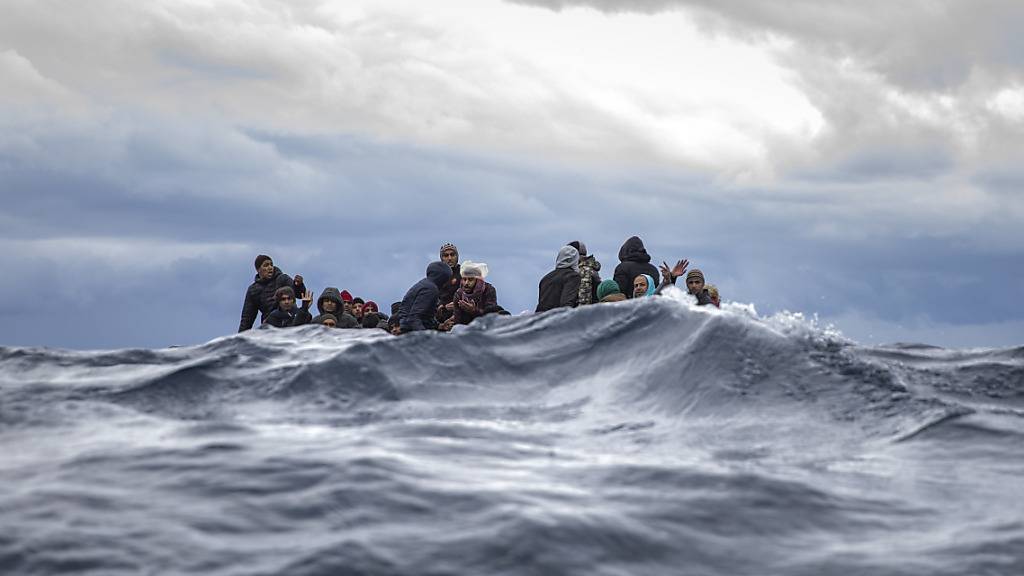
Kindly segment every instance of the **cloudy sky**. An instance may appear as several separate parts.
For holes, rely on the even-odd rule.
[[[583,239],[611,274],[622,240],[640,234],[657,261],[686,257],[705,271],[727,300],[753,303],[763,315],[786,310],[818,315],[861,343],[916,341],[953,347],[1024,345],[1024,34],[1024,4],[1012,1],[642,0],[345,0],[183,0],[60,2],[53,0],[0,0],[0,344],[95,348],[198,343],[234,331],[256,253],[269,253],[287,273],[302,273],[314,290],[334,284],[385,305],[399,298],[446,241],[458,244],[463,258],[489,263],[502,305],[516,311],[534,307],[537,283],[566,241]]]

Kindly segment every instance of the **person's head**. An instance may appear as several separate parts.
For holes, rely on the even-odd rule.
[[[478,282],[482,282],[489,272],[487,264],[474,262],[467,260],[461,265],[461,285],[464,291],[469,292],[476,288]]]
[[[599,301],[603,301],[608,297],[614,294],[622,295],[618,282],[612,279],[601,281],[597,289],[597,296]]]
[[[720,296],[717,288],[713,285],[707,285],[706,288],[709,296],[713,304],[720,307]]]
[[[701,270],[697,269],[691,269],[686,276],[686,284],[688,293],[694,295],[701,293],[705,287],[705,279]]]
[[[370,313],[379,313],[379,308],[377,304],[373,301],[366,301],[363,307],[363,312],[364,316]]]
[[[426,270],[426,277],[439,288],[445,285],[452,278],[453,272],[452,268],[440,261],[436,261],[429,264]]]
[[[285,286],[276,290],[275,295],[275,299],[279,308],[284,311],[288,311],[295,307],[295,296],[294,291],[291,287]]]
[[[585,258],[588,254],[586,245],[581,241],[572,241],[566,245],[576,248],[579,253],[581,259]]]
[[[459,258],[458,248],[453,243],[445,243],[440,249],[440,257],[441,261],[453,269],[458,264]]]
[[[575,247],[569,246],[563,246],[559,251],[556,260],[556,268],[570,268],[577,272],[579,271],[579,252]]]
[[[270,256],[261,254],[256,257],[255,262],[255,267],[259,275],[260,279],[268,279],[272,277],[275,268],[273,260]]]
[[[350,314],[352,313],[352,304],[353,298],[351,294],[346,290],[341,290],[340,296],[342,300],[343,312]]]
[[[364,302],[362,298],[357,297],[352,299],[351,306],[351,311],[352,315],[358,319],[362,317],[363,312],[363,308]]]
[[[337,317],[332,314],[322,314],[316,319],[317,323],[329,328],[335,328],[337,325]]]
[[[634,298],[646,296],[653,294],[653,279],[648,274],[642,274],[635,277],[633,281],[633,294]]]
[[[364,315],[362,319],[362,328],[377,328],[381,320],[379,315],[375,312],[371,312]]]
[[[338,311],[338,306],[336,302],[330,299],[322,299],[322,306],[323,312],[332,314]]]

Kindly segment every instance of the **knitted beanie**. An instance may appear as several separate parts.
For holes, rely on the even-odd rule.
[[[610,279],[600,283],[597,289],[597,294],[598,300],[601,300],[610,294],[621,293],[618,283],[614,280]]]
[[[456,259],[458,260],[459,256],[459,252],[457,248],[454,244],[450,243],[446,243],[441,246],[439,253],[441,256],[447,250],[451,250],[455,252]]]
[[[696,278],[701,280],[703,282],[705,279],[704,275],[701,270],[695,268],[689,271],[686,276],[686,281],[688,282],[692,279]]]

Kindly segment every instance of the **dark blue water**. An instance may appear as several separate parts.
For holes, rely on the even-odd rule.
[[[862,347],[792,316],[759,318],[744,308],[694,309],[675,293],[667,297],[517,318],[489,318],[455,334],[417,334],[394,339],[380,331],[332,331],[318,327],[244,333],[192,348],[95,352],[0,347],[0,574],[268,574],[477,575],[489,574],[692,575],[832,574],[967,575],[1024,575],[1024,349],[951,350],[918,345]]]

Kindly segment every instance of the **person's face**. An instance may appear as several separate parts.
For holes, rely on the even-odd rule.
[[[336,323],[334,320],[330,319],[326,319],[321,323],[326,327],[330,328],[334,328],[336,327]]]
[[[343,303],[343,312],[351,314],[352,312],[352,305],[351,303],[347,301]]]
[[[323,308],[324,312],[329,313],[333,313],[337,311],[337,303],[334,301],[325,299],[323,303]]]
[[[461,285],[464,291],[468,292],[473,290],[475,288],[477,280],[476,278],[471,278],[463,277],[461,280]]]
[[[285,311],[289,311],[294,307],[295,301],[294,297],[288,295],[284,295],[279,299],[278,304],[279,308]]]
[[[687,284],[688,292],[693,295],[696,295],[703,291],[705,283],[702,279],[698,278],[694,278],[692,279],[688,279],[686,283]]]
[[[363,305],[362,303],[352,303],[352,311],[353,315],[357,317],[361,317],[362,313]]]
[[[269,279],[273,274],[274,269],[274,265],[273,261],[268,259],[269,260],[264,261],[259,268],[258,272],[261,279]]]
[[[454,267],[458,261],[458,255],[454,250],[448,249],[441,252],[441,260],[450,267]]]
[[[634,291],[633,293],[634,297],[638,297],[643,296],[647,293],[648,287],[648,283],[646,278],[642,277],[637,277],[634,281]]]

